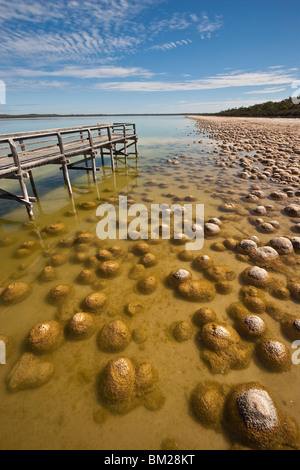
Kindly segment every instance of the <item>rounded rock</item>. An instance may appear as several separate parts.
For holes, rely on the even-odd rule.
[[[168,283],[173,287],[178,287],[179,285],[180,284],[191,280],[192,279],[192,275],[188,270],[184,269],[178,269],[171,272],[168,277]]]
[[[23,282],[18,282],[10,284],[6,287],[1,295],[2,300],[6,303],[10,303],[19,302],[25,299],[29,293],[30,292],[30,288],[28,283]]]
[[[191,338],[193,334],[193,330],[192,326],[189,322],[185,321],[179,321],[175,326],[173,330],[173,335],[176,341],[179,342],[183,342],[188,340],[191,339]]]
[[[117,277],[120,273],[120,266],[118,262],[114,261],[105,261],[99,266],[98,271],[98,272],[102,277],[109,278]]]
[[[95,324],[93,316],[84,312],[80,312],[73,315],[68,324],[68,331],[72,338],[77,339],[85,339],[90,337],[94,332],[95,328]]]
[[[154,293],[158,286],[158,281],[156,277],[154,276],[149,276],[143,278],[138,281],[138,288],[141,293],[148,295]]]
[[[300,205],[294,204],[290,204],[290,205],[285,207],[284,210],[285,212],[288,216],[297,218],[300,217]]]
[[[222,420],[222,418],[224,403],[224,399],[217,389],[217,388],[210,385],[199,384],[193,392],[191,398],[191,407],[194,415],[200,422],[206,426],[219,427]]]
[[[120,404],[130,401],[134,398],[135,390],[135,367],[130,359],[121,357],[113,359],[108,363],[104,370],[100,384],[100,391],[103,400],[109,404]]]
[[[236,275],[234,271],[228,266],[224,265],[218,265],[216,266],[212,266],[208,268],[206,272],[207,274],[212,280],[217,281],[231,281],[235,279]]]
[[[28,344],[32,352],[40,354],[46,354],[51,352],[55,350],[62,344],[63,340],[63,330],[61,326],[58,322],[54,321],[45,322],[39,323],[33,327],[28,336]]]
[[[237,328],[241,335],[248,339],[256,339],[261,337],[265,335],[267,328],[266,324],[263,319],[256,315],[241,315],[237,317]]]
[[[207,323],[215,322],[217,317],[216,313],[211,309],[207,307],[201,307],[193,316],[193,322],[196,326],[201,327],[205,325]]]
[[[152,253],[148,253],[143,256],[141,261],[144,266],[147,267],[152,267],[156,265],[157,264],[157,260],[155,256],[156,255],[150,254]]]
[[[214,284],[209,281],[205,280],[197,280],[195,281],[190,281],[183,283],[179,284],[178,289],[179,294],[188,300],[198,302],[210,301],[214,299],[216,294],[216,290]]]
[[[61,284],[55,287],[50,291],[49,296],[51,300],[57,303],[63,302],[70,296],[72,292],[72,288],[69,285]]]
[[[289,370],[291,366],[291,358],[290,353],[286,346],[281,342],[275,339],[265,339],[265,340],[257,344],[256,352],[259,358],[266,368],[274,372],[283,372]]]
[[[283,254],[288,254],[293,252],[294,251],[292,242],[287,238],[285,237],[277,237],[270,240],[270,244],[278,253]]]
[[[230,346],[239,342],[240,338],[236,330],[229,325],[222,323],[215,322],[211,322],[204,325],[201,331],[201,339],[205,346],[214,351],[221,351],[226,349]]]
[[[216,224],[212,223],[205,223],[204,225],[205,233],[209,235],[217,235],[221,230],[220,226]]]
[[[295,341],[300,340],[300,319],[298,318],[290,318],[282,322],[281,326],[284,333],[290,340]]]
[[[154,386],[158,379],[158,376],[156,371],[150,363],[142,363],[135,368],[135,380],[136,392],[138,396],[140,396],[153,390]]]
[[[131,334],[129,328],[127,324],[120,320],[115,320],[111,322],[106,324],[105,324],[98,334],[97,341],[99,347],[102,351],[107,352],[119,352],[124,350],[129,344],[131,338]]]
[[[84,301],[84,305],[85,309],[93,313],[97,313],[101,311],[105,307],[107,302],[107,298],[105,294],[101,292],[94,292],[87,296]]]
[[[267,271],[264,269],[257,266],[252,266],[254,267],[249,267],[242,273],[242,277],[245,282],[252,285],[263,288],[268,286],[270,283],[270,277]]]
[[[264,448],[269,441],[272,440],[274,433],[279,432],[280,420],[277,408],[272,398],[267,390],[258,383],[250,383],[236,386],[232,391],[227,399],[226,408],[229,423],[236,436],[249,444]]]
[[[206,255],[201,255],[197,257],[196,257],[193,262],[193,267],[198,270],[201,271],[206,269],[214,265],[214,262],[210,256]]]

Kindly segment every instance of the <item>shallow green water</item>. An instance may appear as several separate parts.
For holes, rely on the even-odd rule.
[[[109,170],[99,172],[97,189],[84,172],[71,172],[71,179],[76,192],[74,196],[75,214],[70,214],[74,207],[63,184],[63,179],[57,167],[40,168],[35,174],[37,189],[40,196],[40,207],[34,206],[37,227],[26,226],[26,210],[0,202],[1,238],[11,238],[11,244],[1,248],[0,287],[4,288],[15,280],[30,283],[32,293],[20,303],[9,306],[2,304],[0,308],[0,333],[11,338],[12,346],[6,365],[0,365],[0,449],[160,449],[164,440],[170,439],[178,443],[178,449],[229,449],[235,441],[230,436],[206,428],[192,417],[189,406],[189,396],[198,382],[208,380],[230,385],[252,381],[259,382],[270,390],[280,408],[291,413],[300,425],[300,409],[297,400],[300,382],[299,369],[295,365],[288,373],[278,374],[270,373],[259,363],[254,354],[248,369],[232,370],[225,374],[213,374],[202,358],[198,341],[199,329],[195,328],[191,339],[180,344],[171,335],[174,322],[185,320],[191,321],[194,312],[204,305],[214,309],[220,322],[233,323],[225,311],[230,304],[238,301],[241,286],[239,275],[248,266],[230,251],[218,252],[211,245],[228,237],[243,238],[257,234],[247,217],[225,222],[220,236],[214,239],[206,239],[200,254],[210,255],[218,265],[230,265],[237,277],[232,283],[232,291],[228,296],[217,294],[214,300],[206,304],[189,302],[180,297],[164,283],[172,269],[182,268],[191,270],[195,279],[204,277],[194,270],[190,261],[180,261],[177,254],[185,248],[164,240],[150,245],[158,263],[144,271],[158,278],[158,288],[152,295],[142,295],[137,288],[137,281],[130,277],[131,270],[141,259],[132,253],[135,242],[128,240],[101,242],[87,247],[83,258],[78,260],[76,247],[61,247],[60,239],[75,236],[80,232],[96,233],[96,207],[86,211],[81,206],[85,202],[99,203],[112,200],[121,192],[130,195],[135,203],[141,202],[150,208],[150,201],[171,204],[175,195],[183,203],[186,196],[193,195],[199,203],[205,204],[205,219],[222,216],[219,205],[228,197],[239,203],[252,182],[242,182],[236,176],[238,170],[234,167],[226,172],[214,165],[212,144],[207,138],[196,136],[194,121],[182,118],[146,118],[126,118],[126,122],[137,122],[140,157],[137,170],[134,165],[126,171],[120,164],[114,177]],[[91,285],[81,285],[77,278],[86,265],[87,257],[95,255],[100,248],[108,248],[116,244],[122,248],[123,254],[118,260],[122,268],[119,277],[101,282],[101,290],[107,295],[108,303],[105,311],[95,318],[97,331],[112,318],[119,318],[126,322],[132,331],[143,331],[145,341],[141,344],[133,340],[121,354],[104,353],[97,348],[96,334],[87,340],[76,342],[66,339],[59,349],[45,358],[55,366],[55,375],[49,383],[38,389],[10,393],[7,389],[6,379],[11,368],[27,349],[26,340],[27,334],[36,323],[55,319],[63,323],[56,306],[48,301],[49,291],[58,284],[68,284],[74,289],[69,308],[72,312],[81,310],[82,300],[94,290]],[[143,402],[124,415],[116,415],[106,412],[98,398],[97,390],[99,373],[110,359],[117,356],[125,356],[137,363],[150,362],[159,374],[159,396],[152,411]],[[1,122],[1,133],[55,127],[85,124],[86,120],[54,120]],[[39,274],[54,255],[64,255],[64,263],[56,268],[57,280],[46,283],[38,281]],[[264,312],[263,317],[271,334],[291,348],[291,343],[283,337],[278,324]],[[131,318],[124,311],[127,304],[136,299],[145,306],[141,313]],[[55,237],[46,237],[43,228],[55,223],[64,223],[65,231]],[[19,257],[18,250],[25,241],[34,241],[36,245],[33,251],[23,258]],[[293,301],[275,301],[290,313],[297,315],[300,305]],[[179,165],[168,164],[167,159],[183,153],[189,156],[181,160]],[[278,206],[277,220],[286,226],[286,219],[279,213],[281,202]],[[259,234],[262,244],[267,243],[271,236],[267,234]],[[286,276],[277,272],[274,276],[283,281]],[[3,189],[13,188],[10,182],[4,182]]]

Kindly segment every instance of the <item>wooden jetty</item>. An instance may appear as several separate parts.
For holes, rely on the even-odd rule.
[[[129,157],[138,160],[138,153],[136,127],[134,123],[107,123],[89,126],[64,128],[12,134],[0,135],[0,179],[15,179],[19,180],[22,195],[15,195],[0,188],[0,199],[13,200],[25,205],[30,219],[34,220],[33,205],[38,199],[32,171],[39,167],[51,164],[60,164],[70,196],[72,196],[73,192],[69,174],[69,170],[83,170],[87,172],[92,172],[94,182],[97,183],[97,172],[101,168],[96,166],[97,151],[100,153],[102,167],[105,167],[105,156],[110,156],[111,171],[115,171],[115,162],[121,161],[127,166]],[[29,196],[26,184],[26,179],[30,181],[34,197]],[[133,151],[129,150],[134,147]]]

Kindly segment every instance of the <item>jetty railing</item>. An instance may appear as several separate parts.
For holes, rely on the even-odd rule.
[[[17,201],[25,205],[30,219],[34,219],[32,207],[37,198],[32,172],[36,168],[50,164],[59,164],[61,168],[70,195],[72,195],[72,188],[69,173],[70,169],[91,171],[95,184],[97,180],[97,172],[101,169],[96,167],[96,160],[97,152],[100,152],[102,166],[104,167],[104,159],[107,154],[110,158],[111,170],[115,171],[115,160],[124,157],[124,162],[127,166],[128,156],[133,155],[138,160],[138,155],[136,125],[132,123],[96,124],[98,125],[52,129],[30,132],[0,135],[0,179],[19,179],[22,195],[19,196],[0,189],[0,198]],[[29,197],[25,181],[29,177],[35,197]],[[74,157],[78,156],[83,155],[83,159],[74,161]],[[134,152],[129,150],[134,145]]]

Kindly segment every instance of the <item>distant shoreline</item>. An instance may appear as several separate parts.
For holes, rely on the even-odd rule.
[[[35,114],[13,115],[0,115],[0,120],[27,119],[46,119],[71,118],[79,118],[102,117],[147,117],[178,116],[188,117],[192,116],[199,117],[203,116],[210,117],[225,117],[232,118],[236,117],[247,118],[254,118],[259,119],[263,118],[274,119],[299,119],[300,116],[294,115],[261,116],[256,116],[246,115],[242,116],[226,115],[219,113],[170,113],[150,114],[146,113],[138,114],[134,113],[132,114],[67,114],[63,115],[59,114]]]
[[[186,116],[188,113],[170,113],[150,114],[146,113],[138,114],[134,113],[132,114],[67,114],[63,115],[59,114],[35,114],[13,115],[0,115],[0,119],[30,119],[53,118],[66,118],[89,117],[126,117],[135,116],[133,117],[142,116],[150,116],[148,117],[155,116]],[[193,115],[205,115],[204,113],[200,114],[193,113]]]

